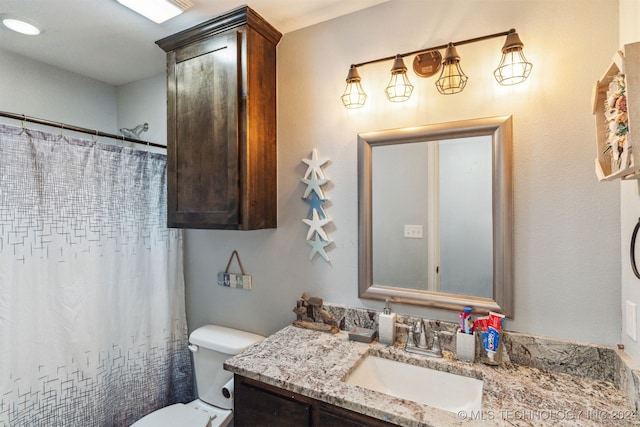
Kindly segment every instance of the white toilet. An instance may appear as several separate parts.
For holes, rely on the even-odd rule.
[[[198,399],[187,404],[178,403],[155,411],[134,423],[131,427],[225,427],[231,422],[233,414],[233,374],[223,369],[223,363],[227,359],[265,338],[260,335],[215,325],[205,325],[192,332],[189,338],[189,348],[193,354]]]

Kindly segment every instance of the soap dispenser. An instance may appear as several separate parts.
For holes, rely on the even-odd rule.
[[[378,330],[379,342],[383,344],[389,345],[393,345],[395,343],[396,333],[395,323],[396,321],[396,314],[391,312],[390,301],[387,299],[385,303],[385,307],[382,312],[379,316],[378,325]]]

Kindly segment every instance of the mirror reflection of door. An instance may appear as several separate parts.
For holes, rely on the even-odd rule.
[[[482,136],[435,141],[377,146],[373,149],[372,163],[373,282],[381,285],[492,298],[493,294],[492,152],[492,136]]]

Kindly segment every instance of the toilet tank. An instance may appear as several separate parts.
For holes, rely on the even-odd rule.
[[[264,339],[264,337],[256,334],[216,325],[205,325],[193,331],[189,337],[190,347],[193,355],[198,398],[205,402],[224,409],[233,409],[233,399],[224,397],[222,390],[226,383],[233,378],[233,374],[224,370],[223,363],[227,359]]]

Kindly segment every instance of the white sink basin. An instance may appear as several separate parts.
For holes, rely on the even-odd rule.
[[[483,380],[412,365],[375,356],[368,355],[344,381],[350,384],[358,386],[396,397],[420,403],[444,410],[456,413],[460,411],[481,411]]]

